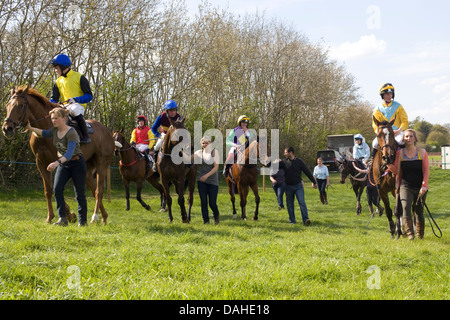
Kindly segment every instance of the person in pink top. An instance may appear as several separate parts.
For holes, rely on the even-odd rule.
[[[429,167],[428,155],[425,149],[415,146],[418,142],[416,132],[412,129],[407,129],[404,133],[403,140],[406,148],[397,150],[395,162],[388,166],[393,173],[397,175],[396,186],[399,191],[400,199],[403,212],[403,222],[406,234],[410,240],[414,239],[414,232],[412,212],[416,214],[416,227],[417,237],[421,239],[424,237],[425,220],[422,200],[425,201],[428,189]]]

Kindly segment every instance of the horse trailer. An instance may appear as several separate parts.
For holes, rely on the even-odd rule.
[[[352,156],[353,152],[352,152],[354,144],[354,135],[352,134],[342,134],[340,135],[328,135],[327,138],[327,149],[335,150],[336,151],[341,155],[347,156],[348,157]]]

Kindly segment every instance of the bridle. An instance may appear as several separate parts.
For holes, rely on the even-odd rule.
[[[380,148],[381,153],[381,157],[385,164],[389,164],[394,162],[395,158],[395,150],[394,145],[388,144],[390,143],[386,143]],[[385,149],[388,149],[390,151],[390,155],[388,157],[383,155],[383,153]],[[381,129],[379,130],[383,131],[388,128],[384,126],[379,128]],[[394,138],[395,137],[392,137],[393,141],[395,141]]]
[[[20,122],[17,122],[10,118],[5,118],[4,122],[12,122],[14,127],[14,128],[18,129],[25,126],[23,123],[25,122],[29,107],[29,102],[27,96],[23,94],[16,94],[11,97],[9,102],[7,103],[11,103],[14,99],[20,98],[23,98],[25,102],[21,105],[18,105],[19,108],[23,108],[24,110],[21,115],[21,117],[18,121]]]
[[[4,122],[12,122],[15,129],[19,129],[24,127],[27,125],[23,123],[25,123],[29,109],[29,102],[28,98],[26,94],[14,94],[10,99],[8,103],[10,103],[15,99],[19,98],[23,98],[25,102],[21,105],[17,105],[18,108],[23,108],[23,111],[20,118],[17,122],[10,118],[6,118],[5,117]],[[29,120],[30,124],[35,123],[50,117],[49,113],[43,117],[30,121]]]

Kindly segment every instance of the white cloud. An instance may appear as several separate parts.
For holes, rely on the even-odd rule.
[[[330,48],[329,54],[332,59],[345,60],[354,58],[367,56],[378,55],[382,54],[386,51],[387,47],[387,42],[381,39],[377,39],[375,34],[361,36],[359,40],[355,42],[351,42],[347,41],[335,47]]]
[[[448,83],[442,83],[435,85],[432,92],[435,94],[442,94],[450,92],[450,83],[446,82]]]

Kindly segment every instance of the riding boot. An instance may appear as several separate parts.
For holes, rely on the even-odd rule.
[[[80,140],[80,144],[86,144],[91,143],[91,140],[88,133],[87,128],[86,122],[83,115],[81,114],[77,116],[76,115],[75,119],[77,122],[82,136]]]
[[[322,193],[320,193],[320,200],[323,205],[324,203],[324,198]]]
[[[231,168],[233,164],[231,163],[227,163],[224,168],[223,174],[225,178],[228,176],[230,168]]]
[[[419,216],[416,220],[416,226],[417,238],[419,239],[423,239],[424,237],[425,221],[424,217],[420,218]]]
[[[153,172],[157,172],[157,167],[156,162],[157,164],[157,157],[158,153],[155,149],[154,155],[153,162],[152,160],[153,165],[152,168]]]
[[[148,149],[147,148],[144,152],[144,154],[146,162],[147,167],[151,167],[152,165],[152,160],[153,160],[149,152],[151,151]]]
[[[68,226],[68,221],[67,217],[62,217],[60,218],[59,219],[59,220],[52,225],[59,226]]]
[[[323,193],[324,203],[326,205],[328,205],[327,197],[327,193],[325,192]]]
[[[405,230],[405,233],[409,240],[413,240],[414,238],[414,228],[413,221],[411,216],[404,216],[403,218],[403,222]]]

